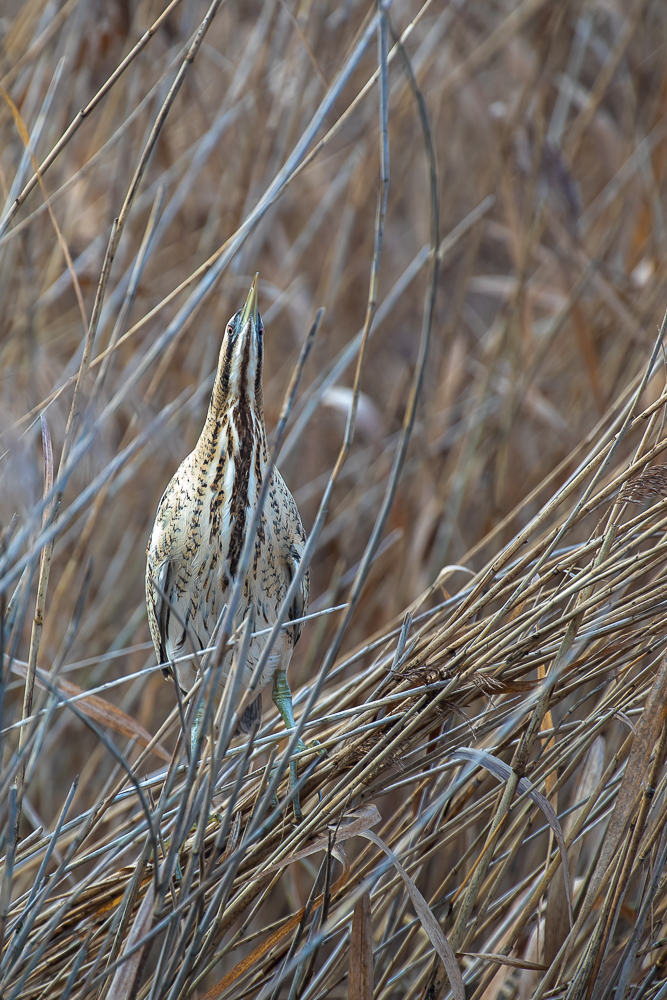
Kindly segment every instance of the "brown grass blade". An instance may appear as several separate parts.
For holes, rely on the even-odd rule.
[[[544,942],[544,957],[547,967],[552,963],[568,933],[569,927],[567,904],[563,883],[555,879],[548,890]],[[572,795],[575,802],[585,802],[593,792],[602,774],[604,764],[605,744],[604,737],[598,736],[585,757]],[[568,852],[568,861],[572,875],[576,874],[577,864],[582,846],[581,838],[571,846]],[[565,837],[576,821],[579,810],[570,815],[564,829]]]
[[[97,722],[130,739],[136,739],[140,746],[147,747],[154,741],[154,737],[131,716],[99,695],[86,695],[84,689],[78,685],[63,678],[56,678],[55,685],[63,695],[63,699],[77,698],[77,707],[87,716]],[[170,762],[173,756],[158,742],[151,746],[151,751],[166,762]],[[15,662],[12,667],[12,671],[22,676],[27,676],[27,668]],[[51,690],[40,678],[40,671],[36,672],[36,684],[44,690]]]
[[[454,953],[430,907],[394,853],[378,836],[370,830],[363,835],[383,850],[402,879],[409,895],[421,924],[443,965],[455,1000],[465,1000],[465,988],[459,967]]]
[[[216,1000],[263,956],[271,951],[288,937],[295,928],[299,926],[306,909],[302,908],[277,929],[249,955],[239,963],[217,983],[203,995],[202,1000]],[[350,871],[349,861],[341,874],[332,884],[330,891],[332,897],[336,895],[345,885],[349,879]],[[314,899],[312,909],[321,906],[324,900],[324,893]]]
[[[572,905],[571,882],[566,848],[561,825],[551,804],[545,796],[535,790],[526,778],[521,778],[517,785],[519,791],[528,795],[543,812],[555,836],[559,849],[563,871],[563,878],[570,922],[572,925]],[[511,767],[501,760],[486,751],[476,750],[469,748],[459,748],[452,756],[456,758],[473,761],[484,767],[501,781],[507,781],[512,772]]]
[[[355,905],[350,942],[350,949],[348,983],[348,1000],[373,1000],[373,938],[370,894],[366,891]]]
[[[110,986],[108,995],[116,1000],[132,1000],[136,995],[142,962],[148,945],[146,943],[142,948],[134,952],[130,958],[116,970]],[[125,949],[130,950],[150,929],[153,919],[153,910],[155,899],[155,892],[154,885],[151,881],[144,897],[127,939]]]

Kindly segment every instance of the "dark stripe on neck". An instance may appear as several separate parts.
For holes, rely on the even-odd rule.
[[[263,337],[258,335],[255,380],[254,392],[255,394],[255,404],[258,412],[262,410],[263,406],[262,381],[263,355]]]
[[[251,403],[247,390],[247,378],[250,356],[250,338],[245,342],[239,377],[239,399],[231,411],[238,438],[238,451],[231,459],[235,464],[234,484],[230,506],[230,520],[231,526],[228,556],[228,563],[231,577],[235,579],[245,537],[247,508],[255,501],[249,496],[250,478],[255,448],[255,431]]]
[[[232,366],[233,342],[231,337],[227,337],[221,350],[209,410],[209,416],[216,418],[223,412],[228,401]]]

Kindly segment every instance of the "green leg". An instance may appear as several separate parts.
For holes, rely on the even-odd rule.
[[[285,671],[276,669],[273,680],[272,698],[283,720],[286,729],[292,729],[296,725],[294,717],[291,692]],[[297,783],[297,763],[293,760],[289,764],[290,774],[289,783],[291,789]],[[303,816],[297,794],[293,801],[294,816],[297,823],[302,822]],[[295,749],[301,751],[307,748],[300,738]]]
[[[204,702],[202,701],[196,713],[191,727],[190,740],[191,756],[194,756],[200,727],[204,709]]]

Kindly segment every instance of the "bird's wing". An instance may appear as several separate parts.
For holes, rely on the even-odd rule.
[[[289,610],[289,621],[301,618],[307,613],[309,594],[309,573],[307,569],[301,580],[300,586]],[[296,574],[301,562],[304,546],[293,542],[289,547],[285,563],[288,571],[289,585]],[[290,629],[293,646],[297,642],[303,627],[302,623],[294,626]]]
[[[274,474],[281,504],[283,517],[279,536],[278,549],[284,566],[285,592],[298,570],[305,550],[306,538],[296,504],[290,492],[277,470]],[[306,570],[301,580],[301,584],[289,610],[288,616],[290,620],[301,618],[307,613],[309,594],[309,570]],[[289,630],[293,646],[296,645],[303,627],[301,623]]]
[[[159,663],[164,664],[168,662],[167,645],[170,610],[170,604],[167,596],[169,592],[173,570],[172,560],[166,558],[161,564],[149,566],[146,578],[146,595],[149,626]],[[167,675],[169,671],[164,667],[163,672]]]

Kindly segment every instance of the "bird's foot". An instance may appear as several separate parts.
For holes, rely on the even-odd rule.
[[[274,674],[272,697],[287,729],[292,729],[296,727],[293,711],[291,691],[284,671],[276,670]],[[296,788],[298,781],[298,769],[296,760],[291,760],[289,764],[289,787],[290,791]],[[297,824],[302,822],[303,818],[298,791],[295,791],[293,799],[293,807],[294,817]],[[299,753],[312,749],[316,749],[319,745],[317,740],[312,741],[307,745],[303,740],[299,739],[294,750]],[[318,755],[326,755],[326,750],[319,750]]]
[[[298,776],[297,761],[293,759],[289,761],[288,778],[288,791],[290,792],[297,786],[298,780]],[[303,821],[303,811],[302,813],[298,790],[294,795],[292,802],[294,818],[296,823],[299,824]],[[278,809],[279,803],[277,792],[273,796],[273,807]],[[296,748],[297,752],[306,749],[305,745],[300,740]],[[273,778],[278,769],[277,765],[271,769],[270,777]]]
[[[304,743],[302,749],[306,750],[315,750],[318,756],[322,758],[328,756],[326,748],[322,747],[320,743],[317,739],[313,739],[307,743]]]

